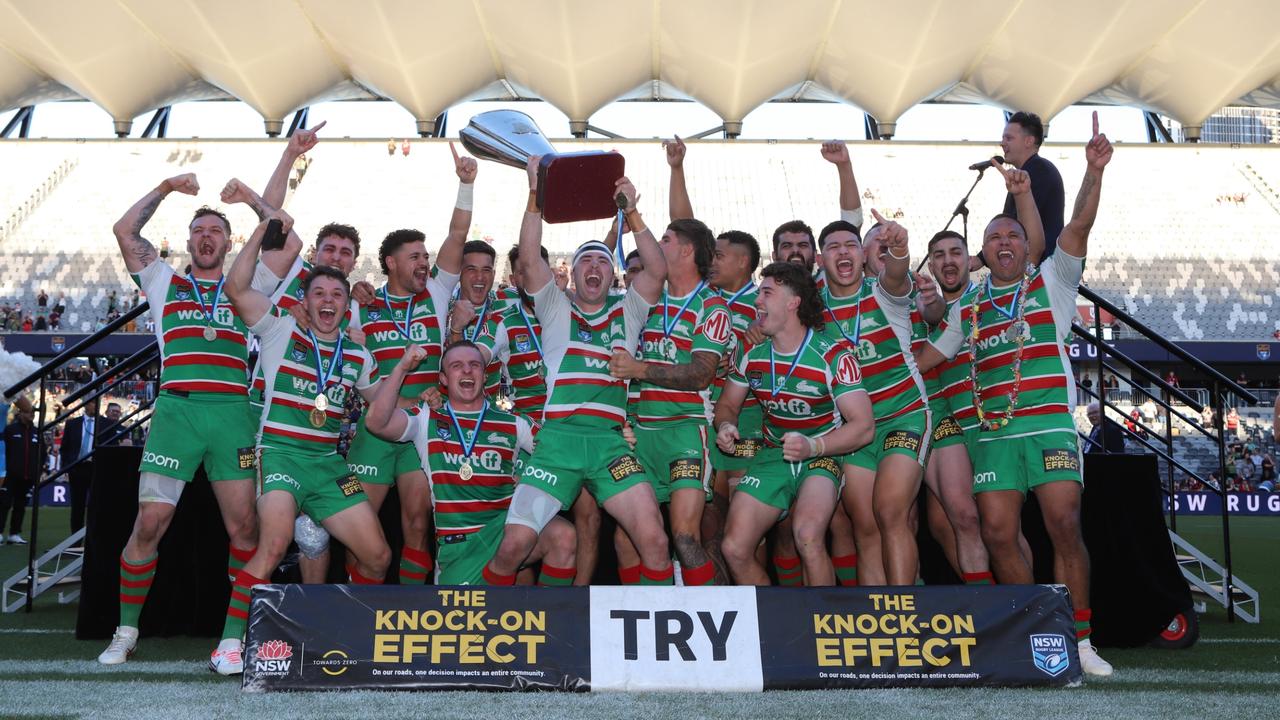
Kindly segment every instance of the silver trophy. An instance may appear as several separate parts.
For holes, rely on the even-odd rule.
[[[537,201],[546,222],[556,223],[609,218],[619,211],[614,191],[616,180],[624,175],[625,161],[619,153],[595,151],[559,154],[528,115],[514,110],[495,110],[476,115],[459,134],[463,145],[473,156],[518,168],[525,169],[531,156],[540,155]]]

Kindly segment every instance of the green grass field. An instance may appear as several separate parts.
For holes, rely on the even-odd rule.
[[[756,694],[645,694],[369,693],[244,695],[237,681],[213,675],[203,668],[214,641],[200,638],[147,639],[131,662],[115,669],[99,666],[94,659],[104,645],[74,640],[75,607],[48,597],[37,600],[35,612],[0,615],[0,717],[171,718],[264,717],[274,719],[296,717],[388,718],[405,717],[456,718],[517,717],[556,718],[799,718],[818,720],[868,717],[886,720],[944,715],[957,717],[1201,719],[1211,717],[1262,718],[1280,716],[1280,577],[1274,570],[1280,522],[1269,518],[1236,518],[1231,524],[1237,574],[1261,592],[1263,624],[1227,623],[1224,610],[1212,606],[1201,619],[1202,641],[1189,650],[1103,649],[1103,656],[1116,666],[1116,676],[1105,680],[1087,680],[1083,688],[1059,690],[920,689],[784,692]],[[1180,533],[1214,557],[1221,558],[1221,540],[1216,518],[1180,518]],[[26,547],[4,546],[0,548],[0,571],[6,577],[25,564]],[[46,539],[66,536],[66,510],[42,512]]]

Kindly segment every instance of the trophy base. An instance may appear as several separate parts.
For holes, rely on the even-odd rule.
[[[588,151],[544,156],[540,162],[537,202],[547,223],[561,223],[611,218],[616,215],[618,208],[614,198],[616,181],[625,174],[625,160],[622,155],[615,152]]]

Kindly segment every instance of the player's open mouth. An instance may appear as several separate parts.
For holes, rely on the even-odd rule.
[[[476,381],[470,378],[464,378],[459,381],[459,387],[463,389],[473,389],[476,385]]]
[[[941,274],[944,279],[951,283],[957,280],[959,276],[959,267],[953,264],[947,264],[943,266]]]
[[[426,268],[422,268],[420,269],[416,269],[413,273],[414,279],[421,282],[425,282],[428,272]]]
[[[597,289],[601,287],[603,280],[601,276],[597,275],[587,275],[584,280],[586,286],[591,289]]]
[[[854,272],[854,262],[850,259],[842,259],[837,262],[836,266],[837,272],[840,276],[845,277],[852,276]]]
[[[1014,257],[1013,252],[1006,250],[998,252],[997,257],[997,262],[1003,267],[1010,267],[1013,265]]]
[[[207,242],[203,242],[199,244],[198,249],[199,253],[203,255],[210,255],[214,253],[215,249],[214,244]]]
[[[320,316],[325,319],[333,319],[336,315],[336,311],[332,308],[325,307],[327,308],[322,308],[319,312]]]

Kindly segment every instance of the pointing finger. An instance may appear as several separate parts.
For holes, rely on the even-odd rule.
[[[876,209],[872,208],[871,212],[876,221],[882,223],[886,223],[888,222]]]
[[[998,162],[994,156],[990,162],[991,166],[998,170],[1003,177],[1007,178],[1009,177],[1009,173],[1003,165],[1002,163]]]
[[[454,142],[450,140],[449,146],[451,153],[455,162],[455,165],[460,164],[460,157],[457,152]]]
[[[1099,125],[1098,114],[1096,110],[1092,112],[1092,134],[1096,137],[1099,133]]]
[[[327,124],[327,120],[324,120],[314,127],[309,130],[312,134],[316,133],[320,130]]]

